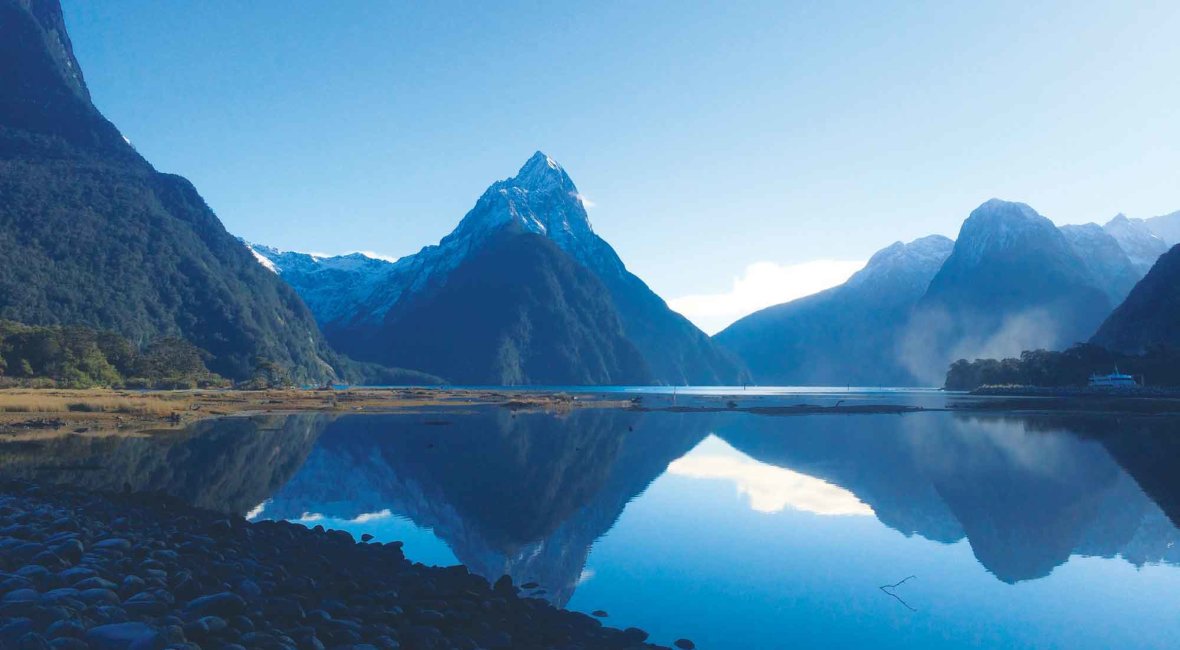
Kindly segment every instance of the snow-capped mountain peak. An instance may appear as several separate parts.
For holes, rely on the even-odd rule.
[[[584,264],[596,268],[614,265],[618,259],[611,255],[603,255],[602,243],[593,230],[585,206],[577,187],[559,163],[539,150],[530,157],[515,176],[492,184],[479,199],[453,232],[441,241],[439,247],[449,256],[458,253],[461,258],[501,228],[513,223],[524,231],[545,236]]]
[[[1143,219],[1131,219],[1120,213],[1103,226],[1104,230],[1113,237],[1143,275],[1169,247],[1160,237],[1153,233],[1147,224]]]
[[[886,286],[895,291],[902,286],[912,285],[920,293],[933,275],[949,256],[954,245],[953,241],[941,235],[931,235],[905,243],[899,241],[875,253],[870,259],[864,268],[855,274],[844,284],[848,287],[863,287]]]
[[[284,278],[300,287],[325,273],[349,274],[349,296],[342,296],[337,292],[311,287],[300,291],[319,318],[331,320],[380,320],[399,302],[445,277],[501,229],[514,226],[528,232],[544,236],[587,266],[609,273],[621,273],[624,267],[613,252],[593,231],[577,188],[560,164],[539,150],[529,158],[515,176],[492,184],[454,230],[435,245],[425,247],[415,254],[391,262],[362,253],[330,257],[280,251],[264,246],[250,246],[254,252],[270,262]],[[366,304],[366,312],[348,313],[348,305]]]
[[[514,187],[529,191],[548,191],[554,189],[562,189],[577,192],[572,181],[561,166],[555,160],[540,151],[536,151],[521,168],[515,177],[497,183],[492,187]]]
[[[1000,252],[1027,245],[1035,241],[1053,241],[1059,249],[1066,249],[1066,243],[1054,224],[1026,204],[993,198],[978,206],[964,222],[954,247],[954,252],[959,264],[974,266],[989,256]]]

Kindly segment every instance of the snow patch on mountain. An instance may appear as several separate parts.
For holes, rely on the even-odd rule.
[[[1180,244],[1180,210],[1172,213],[1150,218],[1145,221],[1152,232],[1158,236],[1170,247]]]
[[[252,243],[250,249],[261,264],[277,273],[298,291],[322,325],[340,321],[349,322],[369,317],[358,309],[374,295],[394,272],[396,264],[361,253],[325,257],[304,253],[284,251]]]
[[[898,291],[904,288],[920,292],[924,291],[929,279],[949,256],[954,246],[954,241],[941,235],[931,235],[905,243],[899,241],[875,253],[862,270],[853,275],[844,285],[852,288],[888,287],[890,291]]]
[[[278,274],[279,270],[273,261],[256,250],[252,246],[246,245],[256,260],[265,268],[273,273]]]
[[[1167,251],[1169,247],[1162,238],[1152,232],[1146,221],[1142,219],[1131,219],[1120,213],[1103,226],[1104,230],[1114,238],[1143,275],[1153,266],[1160,255]]]

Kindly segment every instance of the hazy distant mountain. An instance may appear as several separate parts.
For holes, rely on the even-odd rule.
[[[1052,223],[1025,204],[991,199],[973,211],[963,225],[952,252],[917,305],[900,352],[905,363],[917,376],[940,382],[950,361],[961,358],[1017,356],[1023,350],[1043,348],[1058,349],[1087,339],[1111,309],[1111,303],[1064,236]]]
[[[759,311],[736,322],[714,337],[715,341],[732,350],[747,364],[755,381],[764,384],[797,385],[912,385],[916,378],[896,359],[899,331],[908,321],[911,310],[951,252],[954,242],[936,234],[905,244],[898,242],[874,254],[865,267],[842,285],[807,297]]]
[[[1130,219],[1120,213],[1105,225],[1103,229],[1117,240],[1120,246],[1139,270],[1141,275],[1146,273],[1154,264],[1158,257],[1168,250],[1169,246],[1162,238],[1153,232],[1145,220],[1141,219]]]
[[[733,384],[744,376],[736,359],[715,347],[705,334],[672,310],[637,277],[628,272],[612,248],[593,231],[575,184],[558,164],[538,151],[513,178],[493,184],[454,230],[437,245],[390,263],[353,257],[347,260],[283,254],[258,245],[253,248],[305,297],[330,340],[341,350],[361,359],[404,366],[415,352],[397,338],[427,325],[423,316],[414,312],[429,304],[439,332],[483,332],[484,319],[491,307],[500,317],[519,308],[531,314],[523,319],[540,326],[539,297],[558,288],[552,284],[535,293],[512,286],[537,277],[558,277],[535,269],[519,268],[520,276],[482,293],[475,284],[462,290],[446,290],[453,277],[506,228],[537,236],[515,240],[518,252],[545,243],[545,251],[527,258],[530,263],[561,270],[563,296],[581,296],[596,304],[567,310],[555,302],[560,313],[549,314],[586,335],[595,327],[605,327],[608,337],[616,319],[640,358],[631,363],[620,361],[609,382],[630,381],[641,367],[650,369],[649,379],[662,383]],[[522,336],[515,338],[507,357],[531,358],[537,367],[549,366],[546,376],[562,376],[575,384],[603,374],[592,368],[618,351],[608,353],[597,339],[569,340],[560,346],[567,354],[554,358]],[[483,310],[456,301],[463,292],[478,293]],[[498,377],[532,377],[532,373],[495,372],[481,381],[496,381]],[[455,344],[471,351],[469,343],[440,338],[431,342],[437,348]],[[566,266],[566,260],[585,271],[599,283],[593,287],[582,282],[585,275]],[[593,296],[600,285],[609,297],[610,310]],[[523,299],[533,301],[529,307],[512,302]],[[570,293],[575,281],[585,290]],[[441,372],[432,365],[421,369]]]
[[[321,336],[307,308],[293,290],[257,264],[247,249],[228,233],[191,184],[180,176],[158,173],[94,107],[64,25],[61,9],[56,0],[0,0],[0,260],[0,317],[32,324],[78,324],[114,330],[140,345],[165,336],[181,336],[211,353],[209,368],[231,378],[249,377],[256,357],[264,357],[290,368],[295,378],[314,382],[335,376],[336,358]]]
[[[1126,299],[1109,317],[1093,337],[1093,342],[1113,350],[1136,354],[1154,345],[1180,347],[1180,246],[1176,246],[1162,256],[1143,279],[1135,286]]]
[[[1102,227],[1091,223],[1083,225],[1072,225],[1062,226],[1060,230],[1097,284],[1106,294],[1112,304],[1119,304],[1143,276],[1138,266],[1134,264],[1116,239]]]
[[[1180,244],[1180,210],[1172,213],[1151,218],[1145,220],[1148,227],[1152,232],[1162,239],[1169,247]]]

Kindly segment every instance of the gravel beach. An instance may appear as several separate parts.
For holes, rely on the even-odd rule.
[[[593,617],[556,608],[541,599],[523,598],[506,578],[492,584],[460,567],[428,567],[406,561],[399,544],[354,540],[348,533],[279,522],[251,522],[191,507],[167,496],[131,494],[103,494],[23,483],[0,483],[0,648],[83,650],[202,648],[316,649],[325,648],[443,649],[552,648],[651,648],[643,631],[610,629]]]

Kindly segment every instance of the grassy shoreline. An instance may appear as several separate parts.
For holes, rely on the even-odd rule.
[[[307,412],[344,413],[384,413],[443,407],[498,406],[513,410],[540,410],[560,413],[583,408],[625,408],[643,411],[701,412],[743,412],[765,415],[908,413],[935,409],[890,403],[887,397],[875,404],[803,404],[775,405],[732,400],[722,395],[705,396],[690,404],[664,398],[632,398],[615,393],[567,392],[538,389],[463,389],[439,387],[403,387],[395,388],[355,388],[336,390],[280,389],[256,390],[208,389],[181,390],[49,389],[12,388],[0,389],[0,437],[54,433],[152,432],[180,429],[203,419],[236,415]],[[1151,413],[1180,413],[1180,393],[1121,393],[1059,390],[1031,391],[1007,387],[1001,391],[976,392],[947,402],[945,409],[959,412],[982,411],[1049,411]]]
[[[514,409],[536,409],[560,412],[578,408],[619,408],[629,406],[631,402],[603,395],[572,395],[550,391],[500,391],[492,389],[405,388],[358,388],[339,390],[272,389],[255,391],[215,389],[136,391],[112,389],[45,389],[9,388],[0,390],[0,435],[34,431],[72,431],[83,433],[117,430],[164,430],[181,428],[199,420],[232,415],[312,411],[333,413],[392,412],[428,407],[498,405]]]

